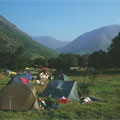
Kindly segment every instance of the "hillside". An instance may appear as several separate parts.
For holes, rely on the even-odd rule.
[[[62,48],[58,49],[58,51],[65,53],[71,53],[80,54],[91,53],[95,51],[102,50],[107,50],[107,49],[111,43],[111,40],[116,36],[117,36],[120,31],[120,25],[108,25],[110,26],[106,26],[92,31],[90,31],[81,35],[74,40],[66,46]]]
[[[58,54],[57,52],[42,45],[35,41],[31,38],[25,33],[18,29],[15,25],[11,23],[7,20],[4,17],[0,16],[0,51],[9,50],[14,51],[20,46],[24,47],[25,48],[27,53],[29,53],[34,57],[40,57],[38,56],[44,57],[48,57],[48,58],[52,57],[56,57]]]
[[[66,46],[69,42],[65,41],[56,40],[55,38],[48,36],[39,36],[35,37],[32,37],[32,38],[41,44],[49,48],[56,49]]]

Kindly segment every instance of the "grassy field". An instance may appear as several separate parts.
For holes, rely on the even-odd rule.
[[[31,110],[22,112],[20,111],[0,111],[0,120],[5,120],[9,119],[14,120],[29,120],[48,119],[82,119],[80,120],[87,119],[101,119],[105,120],[112,119],[116,119],[116,120],[120,119],[120,74],[114,75],[116,74],[112,75],[107,75],[87,76],[70,76],[68,77],[72,80],[76,80],[79,87],[83,87],[80,85],[86,85],[86,88],[80,88],[81,92],[85,92],[87,89],[88,94],[93,97],[98,98],[99,100],[95,102],[82,104],[82,103],[75,101],[69,101],[69,103],[67,104],[61,104],[60,109],[56,109],[44,110],[37,111]],[[10,77],[8,77],[2,74],[0,74],[0,88],[6,87],[5,86],[5,85],[10,79]],[[46,86],[48,82],[47,80],[45,86],[36,86],[37,90],[41,90],[39,91],[42,92]]]

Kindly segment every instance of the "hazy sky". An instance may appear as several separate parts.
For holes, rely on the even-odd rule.
[[[18,27],[18,28],[32,36],[51,36],[59,40],[66,41],[71,41],[73,40],[80,35],[91,30],[108,25],[115,24],[120,24],[120,0],[0,0],[0,14]]]

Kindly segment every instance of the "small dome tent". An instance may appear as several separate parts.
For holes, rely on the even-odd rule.
[[[60,98],[64,96],[70,100],[75,100],[80,101],[81,94],[80,93],[77,87],[77,85],[76,81],[69,81],[55,80],[50,80],[50,81],[45,89],[42,94],[46,96],[50,96],[54,98]]]
[[[8,85],[12,83],[22,83],[26,85],[28,85],[29,84],[28,79],[22,77],[18,75],[14,76],[8,83]]]
[[[69,81],[70,80],[67,75],[66,75],[63,73],[60,74],[55,76],[54,80],[58,80]]]
[[[15,83],[14,84],[11,84],[2,89],[0,92],[0,108],[1,110],[21,110],[22,111],[22,110],[29,110],[31,108],[36,106],[36,108],[35,109],[38,109],[39,108],[39,106],[36,106],[36,105],[39,105],[36,103],[36,98],[33,92],[32,92],[32,87],[30,88],[27,86],[23,84]],[[36,105],[34,105],[35,103]]]
[[[31,74],[29,73],[23,73],[19,75],[20,77],[25,78],[29,80],[33,80],[33,78]]]

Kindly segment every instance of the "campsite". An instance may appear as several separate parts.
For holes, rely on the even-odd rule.
[[[79,91],[86,96],[88,95],[98,99],[98,101],[94,101],[89,103],[81,103],[80,101],[74,100],[68,100],[68,102],[69,103],[65,104],[66,103],[60,104],[60,107],[56,109],[52,108],[48,110],[49,109],[44,109],[36,110],[32,108],[28,110],[28,109],[22,111],[20,110],[12,110],[14,111],[8,110],[0,110],[0,119],[14,119],[12,120],[19,119],[116,119],[119,117],[120,117],[119,113],[120,111],[120,99],[119,101],[120,94],[120,90],[119,85],[120,87],[120,82],[119,80],[120,74],[114,75],[116,74],[111,75],[107,74],[99,74],[95,76],[87,75],[88,76],[80,75],[71,75],[73,76],[68,75],[67,77],[65,82],[67,82],[69,77],[70,82],[73,80],[77,82],[77,84],[81,90]],[[6,76],[5,73],[1,72],[0,75],[0,89],[4,88],[11,79],[11,77],[10,76]],[[44,91],[48,84],[53,84],[53,83],[49,83],[50,81],[51,80],[41,80],[46,83],[44,85],[40,85],[34,84],[36,88],[37,92],[38,90],[40,94],[41,93]],[[52,98],[54,102],[57,102],[58,104],[59,100],[58,98]],[[21,96],[17,95],[18,99],[21,99]],[[16,87],[12,87],[14,91],[16,89],[17,91]],[[30,74],[34,73],[35,74],[33,70]],[[10,84],[15,86],[16,83],[12,84]],[[26,86],[22,86],[21,89],[25,87]],[[58,82],[54,84],[58,84],[59,82],[59,79]],[[58,76],[56,79],[60,77],[62,76]],[[94,82],[91,80],[94,79]],[[53,80],[51,81],[53,82],[55,81]],[[25,92],[21,92],[24,93],[25,95]],[[31,101],[33,98],[32,96]],[[18,103],[21,104],[22,106],[22,103]],[[50,93],[48,92],[47,92],[48,94]],[[7,100],[4,101],[7,102]],[[45,96],[44,99],[46,98]]]
[[[0,0],[0,120],[120,120],[120,14],[120,0],[29,0]]]

